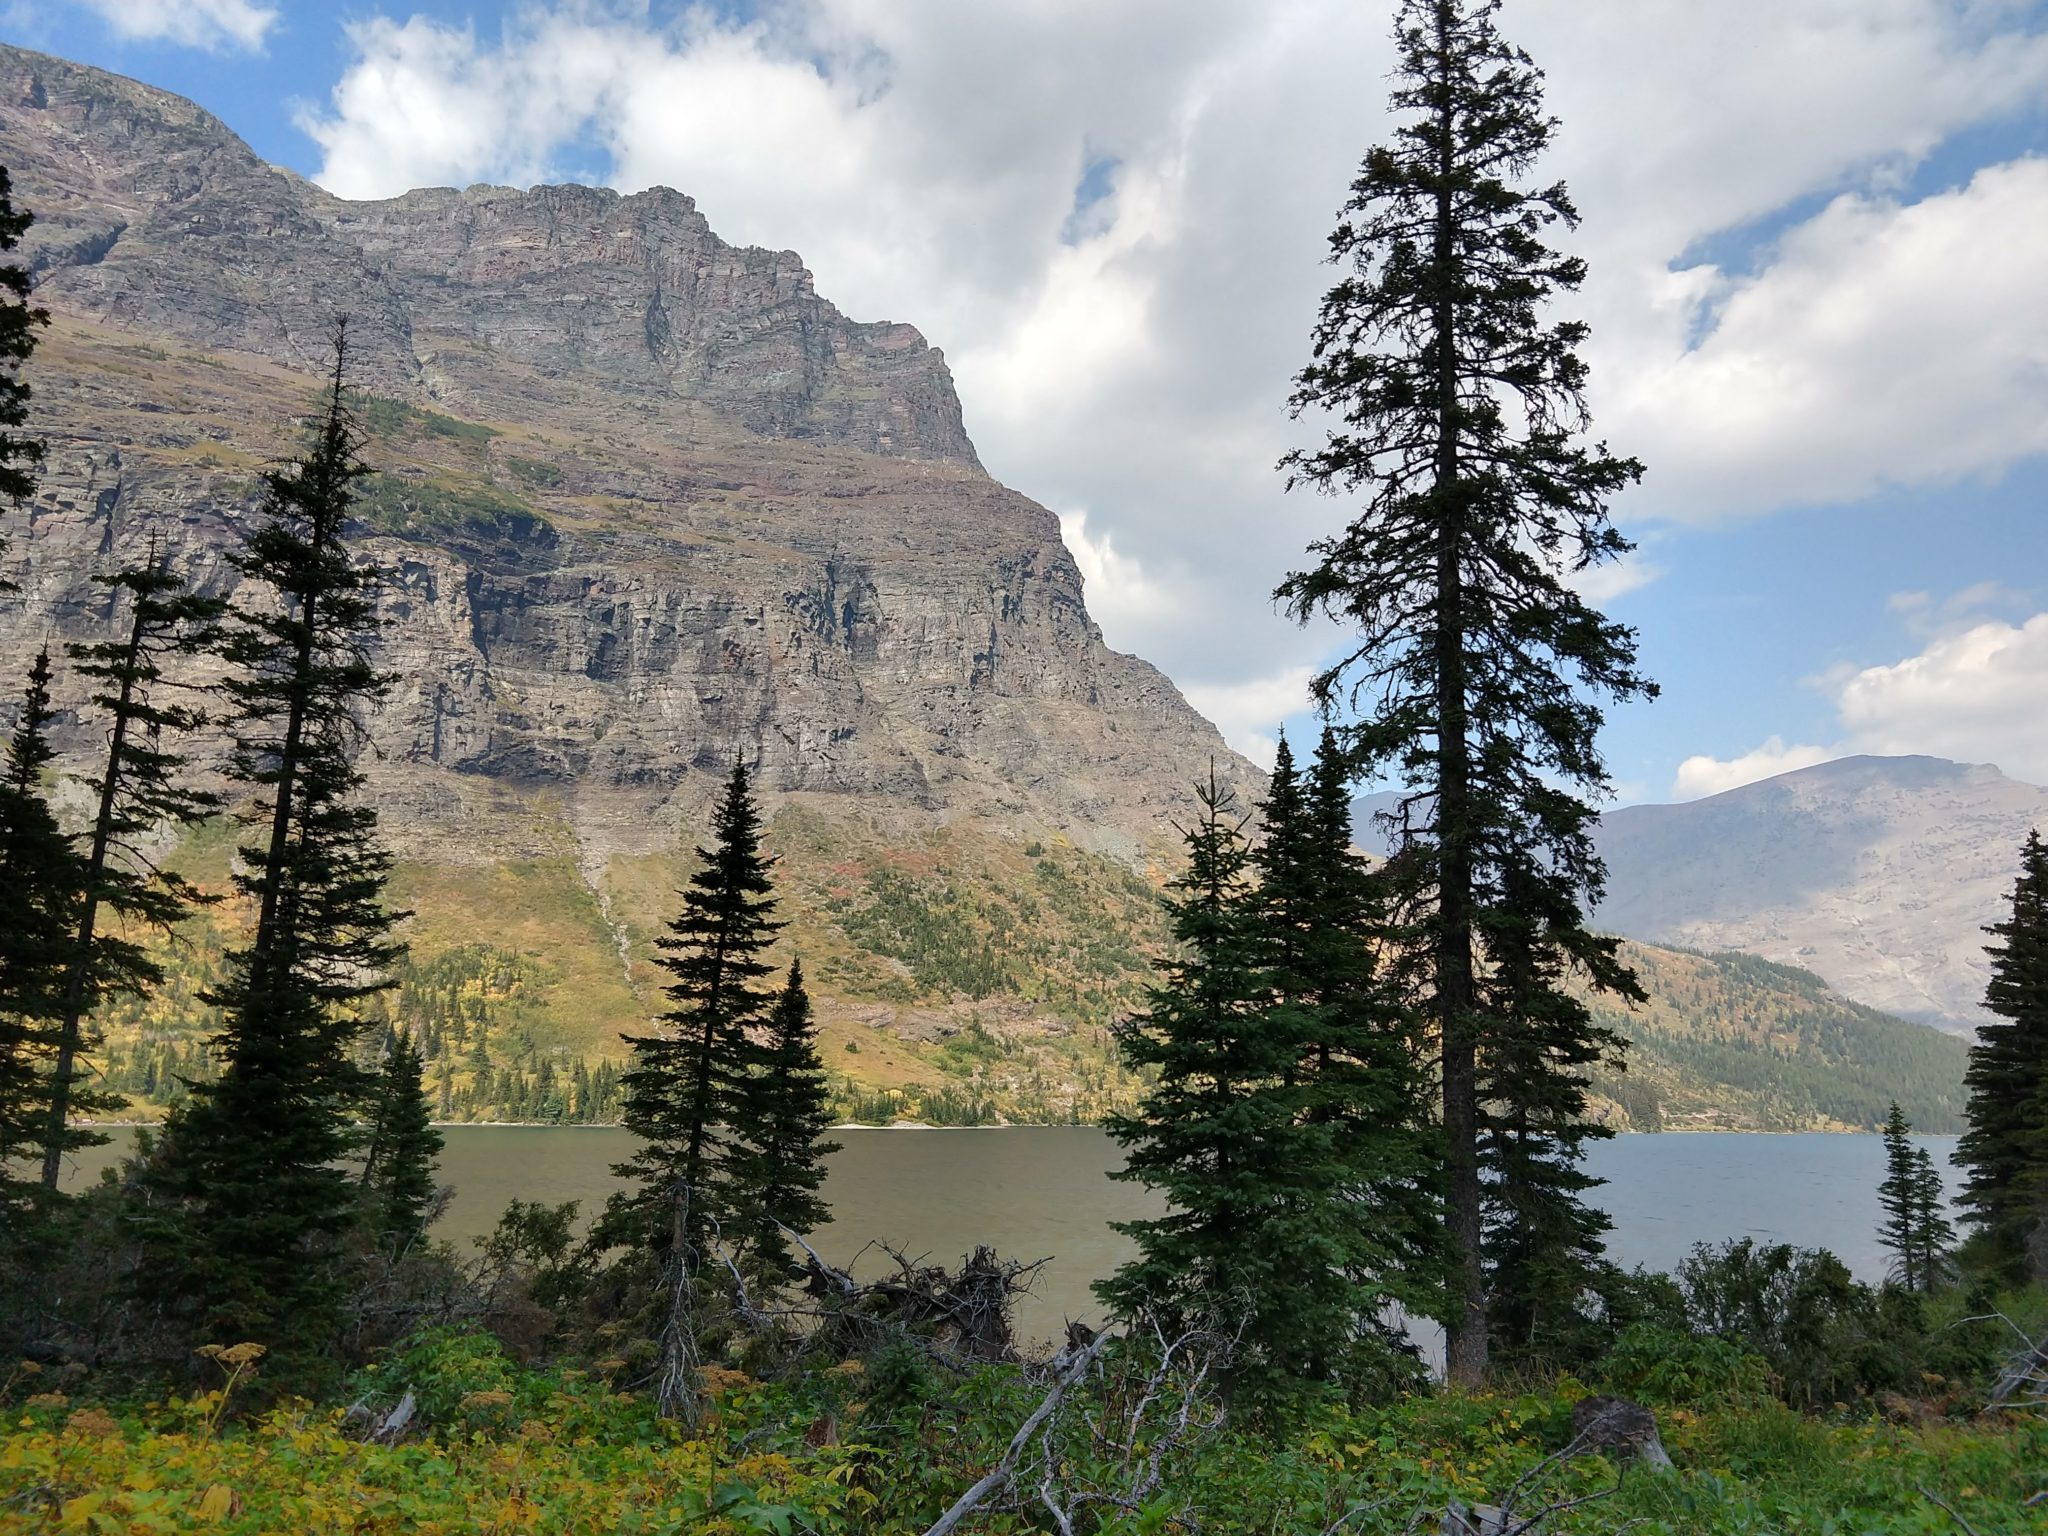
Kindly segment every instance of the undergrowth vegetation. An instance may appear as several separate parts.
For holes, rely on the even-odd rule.
[[[854,1360],[779,1385],[714,1368],[710,1410],[691,1428],[657,1418],[650,1404],[597,1369],[519,1367],[488,1336],[442,1330],[421,1337],[351,1383],[345,1407],[286,1402],[239,1421],[224,1385],[188,1396],[101,1404],[77,1400],[45,1375],[18,1370],[6,1386],[9,1430],[0,1447],[0,1526],[21,1530],[146,1531],[816,1533],[922,1531],[989,1467],[1041,1396],[1040,1384],[1012,1366],[955,1371]],[[1659,1418],[1676,1470],[1660,1474],[1593,1456],[1554,1460],[1571,1437],[1571,1406],[1597,1387],[1569,1376],[1534,1391],[1417,1395],[1365,1410],[1331,1405],[1277,1440],[1224,1430],[1175,1449],[1161,1486],[1118,1504],[1127,1448],[1091,1430],[1116,1418],[1131,1378],[1113,1355],[1043,1452],[1045,1474],[1078,1503],[1077,1531],[1402,1532],[1419,1513],[1502,1501],[1519,1483],[1528,1509],[1587,1501],[1553,1515],[1540,1529],[1584,1533],[1954,1532],[1953,1513],[1982,1533],[2040,1529],[2024,1508],[2048,1465],[2048,1425],[1972,1418],[1894,1423],[1867,1407],[1815,1417],[1797,1413],[1763,1391],[1758,1365],[1715,1366],[1716,1389],[1693,1406],[1665,1406]],[[1028,1492],[975,1515],[972,1529],[994,1533],[1059,1529]],[[394,1444],[369,1436],[370,1414],[408,1388],[418,1396],[421,1426]]]

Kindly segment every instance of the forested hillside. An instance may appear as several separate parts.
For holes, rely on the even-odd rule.
[[[843,1119],[955,1124],[1092,1122],[1133,1102],[1137,1082],[1117,1061],[1108,1026],[1140,1004],[1167,939],[1157,890],[1129,866],[1056,839],[1015,841],[958,824],[915,833],[789,806],[769,826],[790,925],[781,942],[815,980],[823,1050]],[[481,866],[401,864],[394,888],[413,948],[384,1007],[423,1045],[429,1096],[442,1120],[598,1123],[616,1119],[623,1033],[639,1029],[660,1007],[652,950],[689,867],[675,855],[616,858],[593,884],[564,839],[559,857]],[[1873,1129],[1895,1098],[1922,1131],[1957,1129],[1965,1048],[1959,1040],[1843,999],[1813,974],[1762,960],[1628,945],[1651,998],[1636,1010],[1595,998],[1598,1019],[1633,1041],[1628,1070],[1595,1077],[1600,1112],[1626,1129]],[[177,1096],[179,1079],[207,1072],[201,1041],[214,1021],[198,999],[240,914],[231,901],[195,919],[162,954],[170,979],[163,991],[108,1016],[106,1077],[147,1115]],[[220,889],[227,871],[227,829],[214,825],[189,841],[177,862],[194,880]]]

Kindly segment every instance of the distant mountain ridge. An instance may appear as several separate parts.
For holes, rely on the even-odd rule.
[[[1709,951],[1735,950],[1815,972],[1848,998],[1902,1017],[1965,1035],[1985,1019],[1981,1001],[1988,973],[1983,928],[2001,917],[2017,868],[2017,851],[2031,828],[2048,828],[2048,790],[2009,778],[1994,767],[1920,756],[1854,756],[1787,773],[1690,803],[1621,807],[1602,818],[1597,841],[1609,868],[1608,894],[1594,915],[1599,926],[1630,938]],[[1384,837],[1371,818],[1396,798],[1378,794],[1355,803],[1353,820],[1363,847],[1383,853]]]

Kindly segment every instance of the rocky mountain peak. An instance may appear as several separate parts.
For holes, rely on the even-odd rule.
[[[1597,920],[1617,933],[1708,949],[1737,949],[1813,969],[1858,1001],[1910,1018],[1965,1032],[1985,1017],[1980,1003],[1988,974],[1983,926],[1999,919],[2016,870],[2017,850],[2031,827],[2048,825],[2048,790],[2011,779],[1995,768],[1921,756],[1859,756],[1830,761],[1682,805],[1626,807],[1606,814],[1598,837],[1611,877]]]
[[[291,418],[314,394],[334,314],[348,313],[372,467],[362,509],[367,546],[393,571],[385,660],[405,681],[374,721],[378,790],[420,857],[476,861],[572,846],[596,856],[691,831],[704,794],[736,752],[756,761],[765,788],[915,822],[969,813],[1001,825],[1059,830],[1124,856],[1171,839],[1166,817],[1213,754],[1245,785],[1257,779],[1155,669],[1104,647],[1053,515],[988,477],[977,461],[943,356],[908,324],[854,322],[818,294],[799,255],[724,243],[687,195],[664,188],[629,195],[587,186],[428,188],[377,201],[347,201],[262,162],[215,118],[167,93],[46,56],[0,46],[0,132],[20,202],[38,215],[29,246],[41,301],[58,317],[33,364],[38,419],[52,453],[28,531],[7,554],[29,600],[0,617],[0,665],[47,632],[65,639],[91,623],[94,571],[157,536],[205,590],[233,590],[225,553],[258,503],[257,471],[293,449]]]
[[[0,46],[0,126],[17,184],[39,217],[27,249],[43,295],[105,322],[301,368],[316,364],[331,314],[353,317],[362,376],[380,388],[423,393],[444,406],[485,413],[505,408],[501,382],[465,365],[464,346],[529,367],[528,397],[566,374],[656,401],[706,404],[758,435],[834,442],[885,456],[978,466],[945,359],[908,325],[854,323],[818,295],[796,253],[728,246],[686,196],[665,187],[629,195],[583,186],[433,188],[374,202],[347,202],[259,160],[219,119],[168,93],[41,54]]]

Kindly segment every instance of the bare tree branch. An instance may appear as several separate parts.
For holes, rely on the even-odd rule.
[[[1019,1428],[998,1463],[962,1495],[926,1532],[924,1536],[945,1536],[986,1498],[1010,1481],[1019,1458],[1039,1429],[1058,1407],[1066,1392],[1084,1376],[1111,1338],[1107,1331],[1097,1335],[1085,1348],[1061,1365],[1044,1399]]]

